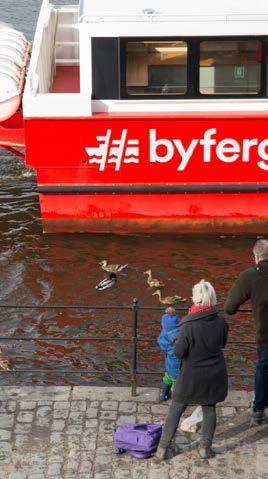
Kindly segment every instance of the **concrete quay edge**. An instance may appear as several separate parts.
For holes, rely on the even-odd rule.
[[[20,387],[8,386],[0,386],[0,401],[12,399],[17,400],[31,401],[36,400],[68,401],[73,400],[102,400],[132,401],[146,403],[154,403],[158,402],[159,388],[150,388],[145,387],[137,388],[137,396],[131,396],[131,387],[97,386],[76,386],[72,387],[64,386],[24,386]],[[253,392],[249,392],[244,390],[230,390],[225,401],[218,406],[249,407],[253,398]]]

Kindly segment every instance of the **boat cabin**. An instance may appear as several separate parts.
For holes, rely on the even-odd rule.
[[[73,116],[87,116],[96,112],[163,111],[230,111],[230,104],[235,103],[234,109],[256,111],[261,99],[267,98],[267,31],[268,9],[266,0],[257,0],[252,7],[251,1],[229,0],[218,2],[212,0],[180,2],[172,0],[166,2],[141,0],[130,3],[123,0],[114,0],[111,5],[110,0],[81,0],[79,6],[55,7],[45,0],[43,4],[38,22],[24,98],[24,116],[56,116],[69,114]]]

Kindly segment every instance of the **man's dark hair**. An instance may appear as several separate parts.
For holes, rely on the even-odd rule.
[[[267,259],[268,261],[268,239],[261,239],[257,241],[256,242],[253,249],[253,253],[258,256],[259,256],[260,259]]]

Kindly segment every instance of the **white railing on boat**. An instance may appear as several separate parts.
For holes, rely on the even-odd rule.
[[[72,56],[65,57],[57,54],[58,49],[62,47],[67,49],[74,47],[79,48],[78,39],[68,38],[68,32],[65,40],[66,33],[62,38],[58,36],[60,31],[72,31],[77,28],[77,23],[73,22],[74,16],[78,17],[78,9],[73,6],[56,8],[47,0],[43,0],[40,16],[41,21],[39,22],[34,41],[32,54],[26,88],[30,94],[34,95],[38,94],[49,93],[53,79],[54,72],[57,65],[79,64],[79,59]],[[72,22],[68,21],[69,15]],[[67,22],[64,22],[65,17],[67,17]]]
[[[261,22],[268,21],[268,13],[260,14],[252,13],[243,14],[239,13],[235,14],[180,14],[174,13],[164,14],[148,10],[140,14],[113,13],[94,12],[94,14],[84,14],[79,17],[79,23],[84,23],[115,22],[115,23],[128,22],[145,22],[149,23],[172,22],[226,22]]]
[[[57,20],[57,16],[56,12],[52,7],[48,9],[44,2],[40,13],[44,19],[42,27],[36,33],[29,69],[29,84],[26,83],[26,88],[29,87],[32,94],[41,93],[46,93],[49,91],[52,74],[54,67],[54,52],[55,36]]]

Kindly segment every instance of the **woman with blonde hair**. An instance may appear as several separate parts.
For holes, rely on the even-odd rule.
[[[201,458],[205,459],[214,456],[211,446],[216,426],[216,404],[226,398],[228,390],[228,382],[226,366],[222,349],[226,346],[228,331],[228,326],[224,318],[217,313],[216,306],[217,300],[214,288],[208,281],[202,280],[193,287],[192,294],[193,305],[181,322],[180,333],[174,343],[174,352],[182,362],[181,371],[175,385],[172,402],[166,419],[158,448],[155,457],[159,460],[167,459],[169,446],[176,432],[181,416],[189,404],[202,406],[203,418],[200,445],[198,450]]]

